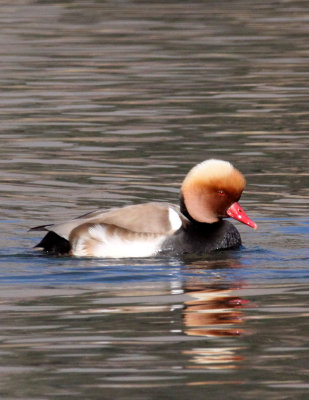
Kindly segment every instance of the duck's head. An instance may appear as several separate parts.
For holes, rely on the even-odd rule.
[[[245,187],[246,181],[243,175],[228,162],[214,159],[210,159],[203,162],[192,168],[184,179],[181,189],[181,194],[183,205],[189,216],[194,220],[203,223],[213,223],[217,222],[222,218],[231,217],[255,229],[257,228],[257,224],[250,219],[238,203],[238,202]]]

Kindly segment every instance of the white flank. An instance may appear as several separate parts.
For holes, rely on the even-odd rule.
[[[148,237],[142,234],[136,234],[136,237],[132,240],[127,240],[122,238],[116,234],[111,235],[106,233],[106,227],[99,225],[95,225],[88,230],[89,238],[79,238],[73,246],[73,256],[87,256],[112,258],[147,257],[155,255],[159,250],[161,245],[166,237],[162,235],[157,237],[150,236]],[[92,246],[91,254],[87,254],[87,250],[85,245],[88,239],[93,239],[98,242]]]
[[[182,221],[178,214],[174,209],[169,207],[169,219],[171,226],[171,227],[173,231],[177,231],[182,225]]]
[[[79,238],[74,240],[74,241],[72,244],[72,254],[76,256],[87,256],[87,252],[85,246],[86,238],[81,237]]]

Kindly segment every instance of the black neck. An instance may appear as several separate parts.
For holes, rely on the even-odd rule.
[[[194,221],[190,215],[188,211],[184,201],[184,197],[182,193],[180,193],[180,210],[183,215],[191,221]]]

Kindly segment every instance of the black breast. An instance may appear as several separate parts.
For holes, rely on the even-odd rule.
[[[241,245],[241,238],[239,232],[233,224],[226,220],[222,220],[212,224],[192,222],[190,221],[186,227],[182,228],[164,242],[162,248],[163,252],[178,254],[202,254],[217,250],[237,248]]]

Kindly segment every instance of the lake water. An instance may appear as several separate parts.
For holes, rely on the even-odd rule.
[[[309,80],[308,2],[302,1],[153,1],[125,0],[113,1],[15,0],[0,3],[0,115],[0,179],[1,202],[0,295],[0,397],[5,400],[86,399],[146,400],[151,399],[309,399],[308,336],[309,295],[308,244],[309,222],[308,122]],[[74,217],[95,209],[151,201],[177,202],[180,183],[188,170],[196,163],[212,157],[230,160],[245,174],[248,183],[241,202],[250,217],[260,225],[257,232],[236,222],[242,236],[245,248],[201,257],[106,260],[45,256],[31,250],[41,237],[39,232],[26,232],[30,227]]]

